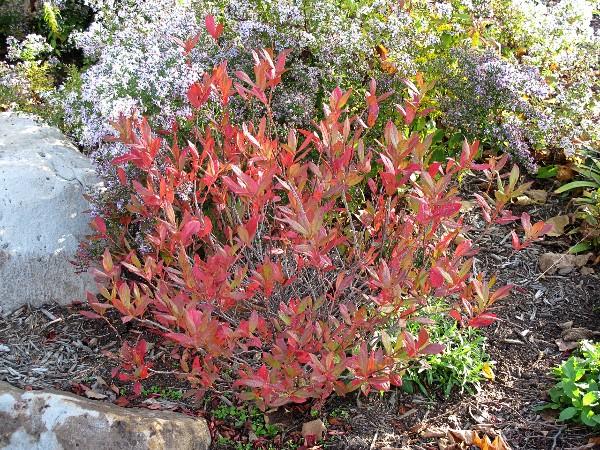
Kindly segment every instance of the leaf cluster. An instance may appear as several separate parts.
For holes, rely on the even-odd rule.
[[[552,371],[559,381],[549,392],[551,402],[543,406],[542,410],[548,408],[560,411],[559,420],[577,422],[593,428],[600,428],[600,344],[584,341],[581,345],[579,356],[574,354]]]
[[[97,238],[111,242],[95,275],[100,284],[100,298],[90,295],[88,317],[105,319],[106,310],[116,309],[124,322],[137,321],[157,333],[172,346],[181,364],[179,376],[201,390],[210,388],[235,389],[243,400],[254,401],[261,410],[310,401],[321,403],[333,393],[384,391],[401,384],[405,371],[426,356],[443,352],[444,345],[432,341],[428,328],[433,322],[421,313],[433,298],[443,298],[451,307],[450,316],[462,326],[482,327],[494,323],[495,317],[487,308],[509,294],[510,286],[494,288],[495,280],[471,273],[476,246],[465,236],[457,180],[474,171],[488,171],[492,178],[497,176],[504,193],[495,200],[482,199],[489,208],[490,225],[517,219],[503,208],[513,192],[517,191],[518,172],[514,169],[505,188],[493,162],[475,165],[478,144],[465,142],[459,158],[434,162],[429,151],[433,137],[407,132],[389,120],[371,148],[363,138],[378,121],[379,105],[393,94],[377,92],[377,83],[371,83],[362,114],[350,115],[345,107],[352,93],[336,87],[324,107],[323,119],[311,129],[288,129],[287,139],[280,140],[270,105],[274,89],[281,89],[288,51],[275,54],[269,49],[253,52],[253,76],[237,71],[233,79],[223,62],[190,86],[187,95],[193,109],[187,126],[154,132],[145,118],[122,117],[115,125],[118,140],[128,151],[113,160],[120,183],[133,192],[117,234],[98,215],[92,223]],[[121,378],[134,381],[152,376],[152,368],[144,360],[145,349],[142,342],[122,349],[123,370],[115,369]],[[236,124],[229,108],[234,98],[265,112],[255,120]],[[405,126],[419,115],[418,92],[401,108]],[[543,235],[544,224],[531,225],[527,215],[521,221],[533,228],[519,249]],[[145,250],[131,244],[131,237],[142,225],[146,227]],[[217,41],[220,29],[213,20],[206,20],[209,33]],[[349,204],[351,189],[359,186],[365,195]],[[219,103],[218,113],[206,112],[208,103]]]

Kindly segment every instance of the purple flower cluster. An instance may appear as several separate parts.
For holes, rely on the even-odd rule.
[[[550,94],[550,90],[536,68],[512,63],[492,51],[481,51],[460,48],[454,51],[452,55],[457,62],[457,67],[442,83],[446,96],[441,102],[444,113],[444,120],[447,125],[475,138],[484,139],[490,145],[502,150],[506,150],[533,172],[537,170],[532,154],[532,148],[536,141],[533,131],[540,124],[547,128],[552,126],[540,107],[542,101]]]

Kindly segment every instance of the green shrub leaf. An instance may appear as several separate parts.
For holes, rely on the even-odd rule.
[[[555,190],[555,193],[559,194],[567,191],[570,190],[578,188],[587,187],[597,188],[599,187],[595,182],[579,180],[578,181],[574,181],[566,184]]]
[[[564,421],[568,420],[572,418],[576,415],[578,411],[577,408],[573,407],[568,407],[561,412],[559,416],[559,420]]]
[[[598,399],[598,393],[593,391],[587,393],[583,396],[582,401],[583,406],[588,406],[594,404]]]

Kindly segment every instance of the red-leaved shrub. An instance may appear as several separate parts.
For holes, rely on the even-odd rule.
[[[110,307],[117,309],[124,322],[135,320],[159,334],[178,349],[182,376],[201,389],[219,385],[240,390],[242,399],[253,400],[263,409],[315,399],[318,403],[333,393],[384,391],[400,383],[404,368],[425,355],[443,351],[443,346],[430,342],[423,310],[433,298],[444,298],[451,307],[450,314],[465,325],[485,326],[496,317],[485,309],[509,293],[509,286],[493,290],[493,282],[472,274],[473,243],[465,237],[457,179],[468,171],[482,170],[501,179],[491,164],[474,165],[478,144],[465,143],[460,158],[432,163],[428,150],[432,138],[406,134],[390,121],[371,149],[362,139],[377,119],[378,103],[390,95],[377,93],[372,81],[364,116],[349,117],[344,109],[351,93],[334,89],[324,110],[324,118],[311,130],[289,130],[286,142],[278,140],[270,109],[271,93],[280,85],[285,69],[285,51],[276,56],[266,49],[255,53],[254,78],[240,72],[231,78],[224,63],[189,88],[188,96],[194,112],[186,129],[176,127],[157,136],[144,119],[122,118],[116,126],[129,152],[115,160],[122,183],[134,189],[120,236],[108,236],[103,220],[97,217],[92,224],[99,238],[112,240],[111,249],[105,252],[97,276],[102,285],[100,297],[89,295],[88,317],[102,318]],[[138,380],[152,375],[152,369],[144,360],[145,345],[124,348],[122,380]],[[267,112],[253,123],[235,125],[228,108],[234,97]],[[490,206],[491,198],[479,197],[490,223],[517,219],[503,209],[506,201]],[[131,235],[142,226],[150,227],[144,252],[131,245]],[[206,102],[219,102],[222,113],[207,117]],[[134,164],[141,178],[129,180],[122,166]],[[417,336],[407,331],[408,322],[421,323]]]

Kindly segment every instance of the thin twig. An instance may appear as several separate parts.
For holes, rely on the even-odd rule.
[[[374,436],[373,437],[370,447],[370,450],[372,450],[376,447],[375,446],[378,436],[378,431],[376,431]]]
[[[170,333],[173,331],[165,327],[158,323],[148,319],[133,318],[137,321],[145,324],[152,327],[155,327],[165,332]]]
[[[555,450],[555,449],[557,445],[557,440],[559,436],[565,428],[565,426],[562,426],[554,436],[553,438],[552,445],[550,449],[551,450]]]

